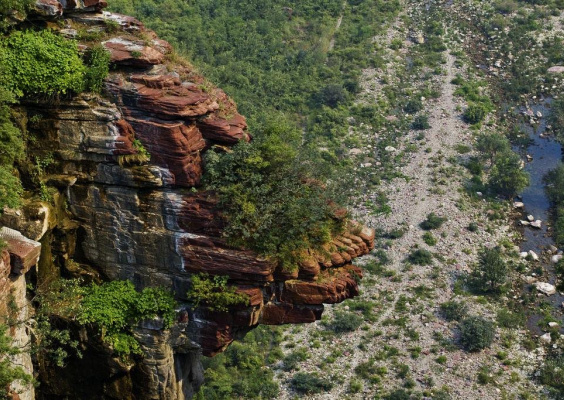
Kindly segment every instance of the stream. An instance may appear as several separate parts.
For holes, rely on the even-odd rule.
[[[520,196],[525,206],[520,220],[526,220],[528,215],[533,215],[536,220],[542,220],[542,228],[538,229],[528,226],[523,227],[523,240],[520,246],[521,252],[532,250],[541,257],[540,266],[544,272],[541,276],[537,273],[540,282],[548,282],[555,285],[556,278],[554,268],[549,259],[547,264],[541,256],[554,242],[547,229],[547,224],[550,218],[550,203],[544,188],[543,178],[550,171],[559,166],[562,161],[562,146],[550,135],[546,135],[547,117],[550,111],[549,107],[551,99],[547,99],[542,102],[531,104],[529,108],[535,117],[539,111],[542,115],[541,119],[537,117],[538,124],[532,125],[524,122],[520,127],[529,137],[531,141],[526,150],[521,147],[515,147],[516,150],[532,157],[531,161],[525,163],[525,169],[530,175],[530,185],[524,189]],[[553,315],[557,313],[562,327],[562,320],[561,305],[564,300],[564,296],[557,292],[556,294],[539,298],[551,304],[553,309]],[[539,327],[538,322],[543,319],[543,314],[533,313],[527,318],[527,327],[532,333],[541,335],[547,331],[548,327]],[[519,111],[523,113],[528,110],[523,106]],[[539,268],[533,267],[533,271]]]

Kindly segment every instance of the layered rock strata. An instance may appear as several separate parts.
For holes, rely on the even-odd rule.
[[[212,86],[186,63],[177,61],[170,46],[133,18],[100,11],[106,2],[93,0],[69,1],[39,0],[36,18],[66,20],[65,35],[72,28],[95,29],[104,33],[103,44],[110,53],[114,68],[106,80],[103,96],[84,94],[54,102],[30,101],[22,104],[22,112],[35,122],[26,124],[28,131],[38,139],[29,152],[37,159],[51,155],[56,161],[47,167],[42,183],[58,189],[58,195],[68,203],[68,210],[40,213],[36,222],[15,221],[6,216],[3,222],[17,224],[38,234],[48,243],[52,258],[64,265],[66,275],[89,275],[94,271],[109,279],[128,279],[138,287],[161,286],[172,289],[188,314],[173,334],[146,327],[139,330],[139,337],[146,350],[146,357],[141,363],[142,375],[129,375],[131,380],[141,376],[150,389],[138,398],[188,399],[202,380],[195,360],[198,352],[211,356],[222,351],[235,339],[259,324],[310,323],[320,318],[324,303],[336,303],[357,295],[361,270],[351,264],[351,260],[370,251],[374,245],[374,231],[351,223],[344,234],[333,239],[322,252],[307,252],[293,271],[283,271],[275,263],[251,251],[230,247],[223,238],[223,221],[214,194],[199,187],[204,167],[201,155],[214,146],[230,146],[241,140],[250,140],[245,119],[224,92]],[[201,272],[229,277],[229,282],[249,297],[249,304],[221,312],[205,307],[191,308],[186,300],[193,274]],[[50,398],[69,394],[52,389]],[[80,47],[85,49],[97,43],[83,42]],[[56,213],[59,217],[47,222]]]

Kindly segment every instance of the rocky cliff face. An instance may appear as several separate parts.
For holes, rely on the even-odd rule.
[[[135,367],[97,366],[107,372],[93,398],[181,399],[190,397],[200,384],[202,375],[197,359],[198,352],[211,356],[222,351],[236,338],[243,335],[258,324],[309,323],[320,318],[324,303],[335,303],[356,295],[361,271],[350,263],[352,259],[368,252],[374,246],[374,232],[361,226],[350,225],[347,233],[334,239],[323,254],[310,252],[293,272],[281,271],[275,263],[247,250],[229,247],[222,236],[223,221],[214,194],[199,188],[203,170],[202,154],[215,145],[230,146],[241,140],[250,140],[245,120],[224,92],[212,86],[189,65],[175,56],[170,46],[134,18],[102,12],[105,2],[97,0],[70,1],[38,0],[37,21],[64,21],[56,26],[66,36],[76,36],[78,30],[99,32],[115,66],[106,81],[103,95],[84,94],[58,102],[36,100],[23,103],[20,112],[28,122],[25,129],[38,140],[28,148],[33,157],[53,159],[42,179],[45,185],[56,188],[54,205],[32,200],[22,211],[6,210],[0,222],[15,227],[44,244],[43,260],[55,260],[54,265],[46,261],[39,265],[39,275],[55,273],[59,267],[68,275],[131,280],[137,287],[162,286],[172,289],[181,303],[185,303],[192,275],[199,272],[225,276],[251,299],[249,306],[233,307],[227,312],[184,306],[178,326],[166,333],[155,326],[141,326],[137,334],[147,354]],[[42,387],[43,398],[60,398],[72,394],[73,389],[51,376]],[[86,41],[80,44],[84,50],[96,43]],[[149,154],[149,159],[140,149],[139,142]]]

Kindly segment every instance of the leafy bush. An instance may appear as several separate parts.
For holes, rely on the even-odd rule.
[[[500,327],[514,329],[518,328],[524,324],[524,315],[521,313],[512,312],[502,307],[497,313],[497,322]]]
[[[307,394],[315,394],[325,392],[330,390],[334,386],[330,381],[321,378],[314,374],[302,373],[296,373],[290,382],[292,386],[297,392]]]
[[[465,122],[472,124],[476,124],[484,120],[487,113],[487,109],[483,105],[479,104],[470,104],[465,111],[463,115]]]
[[[459,321],[468,314],[468,307],[465,303],[461,302],[453,301],[448,301],[441,304],[440,309],[441,313],[447,321]]]
[[[228,280],[228,276],[215,276],[211,277],[205,273],[192,275],[191,282],[191,288],[187,294],[187,299],[196,307],[202,305],[206,306],[212,310],[221,311],[228,311],[229,306],[244,305],[248,305],[249,301],[249,297],[245,294],[241,293],[237,293],[236,287],[227,285]]]
[[[428,265],[432,264],[433,257],[432,253],[427,250],[422,249],[418,249],[412,252],[411,252],[409,256],[408,257],[408,261],[413,264],[420,265]]]
[[[33,0],[0,0],[0,30],[4,30],[10,26],[10,21],[16,12],[18,14],[18,18],[22,18],[25,17],[25,13],[31,8],[35,1]]]
[[[545,184],[545,190],[553,208],[552,217],[554,224],[554,232],[553,236],[555,241],[558,246],[564,245],[564,165],[560,165],[559,167],[547,173],[543,180]]]
[[[349,312],[337,311],[335,314],[334,318],[330,325],[333,330],[338,333],[349,332],[354,331],[360,327],[363,322],[363,318],[357,314]]]
[[[564,374],[561,373],[564,369],[564,356],[559,355],[557,356],[550,356],[544,361],[544,365],[540,370],[539,378],[542,384],[550,386],[558,390],[562,393],[564,393]]]
[[[425,232],[423,236],[423,240],[427,245],[432,246],[436,245],[437,243],[437,239],[429,232]]]
[[[481,317],[475,316],[464,318],[460,325],[460,342],[465,350],[473,352],[474,351],[478,351],[488,347],[492,344],[495,333],[495,327],[493,323]]]
[[[21,350],[13,345],[13,339],[9,336],[7,334],[8,327],[0,323],[0,398],[5,399],[11,399],[13,398],[10,392],[10,385],[16,382],[19,384],[26,385],[32,382],[32,376],[26,373],[21,366],[15,366],[10,357],[21,353]]]
[[[96,92],[101,92],[103,81],[109,73],[110,53],[104,46],[98,44],[89,49],[85,57],[85,62],[87,66],[84,78],[84,88],[89,91]]]
[[[423,104],[420,98],[415,98],[410,100],[409,100],[404,107],[404,111],[409,114],[415,114],[423,109]]]
[[[475,286],[481,290],[488,292],[498,292],[501,290],[501,286],[505,283],[508,273],[508,268],[506,263],[503,259],[500,248],[496,247],[491,249],[487,248],[482,249],[479,254],[479,259],[477,264],[472,272],[472,276]]]
[[[115,352],[122,355],[141,352],[139,345],[131,333],[131,328],[144,319],[154,318],[158,316],[162,318],[164,327],[168,328],[173,324],[175,317],[175,309],[176,303],[173,298],[172,294],[163,289],[147,288],[140,292],[136,291],[132,283],[128,281],[113,281],[99,285],[94,284],[84,289],[79,312],[77,317],[78,321],[84,324],[93,323],[97,325],[103,333],[103,339],[113,347]]]
[[[85,72],[85,68],[79,56],[76,42],[55,34],[48,30],[36,31],[16,31],[0,41],[0,64],[5,67],[0,73],[2,80],[7,88],[17,96],[39,94],[49,95],[64,94],[68,92],[81,92],[84,86],[83,80]]]
[[[494,164],[490,172],[490,176],[488,182],[488,187],[491,192],[508,197],[511,197],[526,187],[529,183],[529,176],[527,172],[522,169],[520,156],[510,151],[498,155],[495,159]]]
[[[299,362],[307,360],[308,356],[307,349],[302,348],[294,351],[289,354],[284,358],[283,363],[283,370],[288,371],[295,370]]]
[[[428,121],[428,116],[426,115],[418,115],[414,120],[412,124],[412,129],[417,130],[426,130],[430,128],[430,125]]]
[[[206,152],[206,172],[205,181],[209,189],[215,190],[219,197],[227,224],[224,231],[230,244],[236,246],[249,248],[278,261],[283,268],[290,269],[296,268],[302,251],[308,248],[321,250],[334,234],[342,230],[344,219],[336,217],[337,206],[330,200],[330,195],[322,183],[321,178],[312,174],[319,169],[309,155],[302,153],[300,132],[283,120],[269,122],[260,136],[250,143],[242,142],[238,144],[228,153],[220,155],[212,151]]]
[[[10,111],[9,104],[15,103],[15,98],[11,93],[0,86],[0,181],[3,185],[0,185],[0,213],[4,206],[15,208],[19,206],[21,202],[21,195],[23,190],[20,182],[17,176],[14,172],[13,164],[22,157],[24,148],[22,136],[20,130],[14,126],[10,120]]]
[[[446,217],[440,217],[435,214],[435,213],[431,213],[427,215],[426,220],[421,223],[420,222],[420,227],[425,230],[432,230],[440,228],[447,219]]]
[[[274,380],[274,374],[272,370],[264,367],[271,359],[280,359],[276,357],[281,351],[279,345],[282,339],[282,331],[280,327],[261,326],[248,333],[242,340],[232,343],[226,351],[212,358],[202,357],[205,379],[202,387],[195,397],[196,400],[217,400],[241,398],[248,399],[277,399],[279,395],[279,386]]]
[[[511,150],[510,142],[504,135],[497,133],[482,133],[477,137],[476,144],[476,149],[480,152],[482,157],[489,160],[490,165],[493,165],[495,160],[498,155],[503,154]]]

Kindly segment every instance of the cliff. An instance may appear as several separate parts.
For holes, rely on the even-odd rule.
[[[67,1],[39,0],[31,19],[68,37],[78,38],[83,51],[100,43],[110,52],[112,67],[101,96],[88,93],[56,100],[26,99],[17,106],[22,126],[35,141],[28,143],[28,158],[52,160],[41,177],[42,184],[54,191],[51,203],[32,196],[21,210],[6,210],[0,217],[0,224],[16,229],[43,245],[37,273],[40,280],[59,275],[84,277],[89,280],[106,279],[131,280],[137,287],[162,286],[173,290],[182,307],[178,324],[171,330],[163,331],[157,322],[143,324],[136,333],[146,355],[131,365],[115,359],[90,337],[83,360],[71,360],[64,370],[40,368],[41,398],[60,398],[71,395],[83,399],[93,398],[180,399],[191,397],[201,383],[202,373],[197,354],[213,356],[257,325],[313,322],[321,317],[324,303],[337,303],[357,294],[361,270],[351,264],[351,260],[370,251],[374,245],[374,231],[351,223],[344,234],[334,238],[323,253],[310,251],[291,272],[279,268],[276,263],[251,251],[228,246],[222,234],[224,222],[215,194],[200,187],[204,167],[201,155],[215,145],[229,147],[241,140],[250,140],[245,119],[225,93],[208,82],[190,65],[176,56],[170,45],[131,17],[102,12],[105,2],[98,0]],[[187,298],[193,274],[201,272],[229,277],[229,282],[251,298],[248,306],[234,306],[224,313],[204,306],[192,309]],[[23,163],[20,168],[23,181],[30,180],[28,168]],[[75,327],[84,336],[88,336],[83,327]]]

